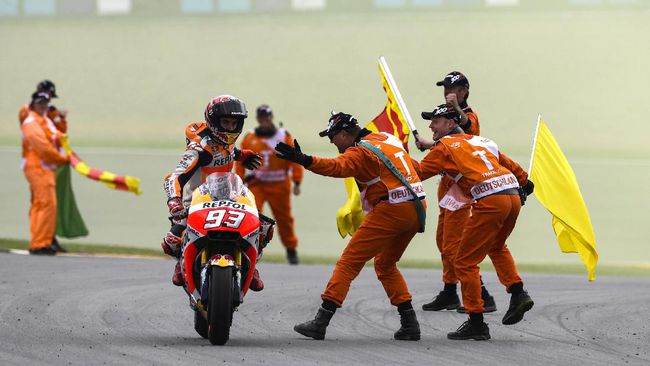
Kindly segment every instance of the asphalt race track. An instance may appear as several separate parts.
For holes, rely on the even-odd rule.
[[[499,324],[509,300],[493,273],[485,273],[484,278],[498,301],[499,311],[485,316],[491,330],[492,340],[486,342],[446,340],[446,333],[461,324],[466,316],[453,312],[424,312],[418,309],[432,296],[432,284],[438,289],[439,271],[405,270],[423,332],[420,342],[394,341],[392,335],[399,325],[398,313],[389,303],[371,268],[366,268],[353,285],[345,306],[336,313],[324,341],[307,340],[292,330],[293,324],[312,318],[320,302],[319,296],[331,271],[331,266],[297,266],[262,264],[261,271],[267,287],[262,293],[250,293],[234,317],[230,341],[224,346],[212,346],[195,333],[186,295],[170,283],[172,261],[144,259],[85,257],[39,257],[0,253],[0,365],[99,365],[103,364],[146,365],[185,365],[230,363],[284,365],[324,364],[497,365],[646,365],[650,363],[650,280],[645,278],[601,277],[589,284],[584,276],[525,275],[526,286],[536,303],[521,323],[509,327]]]

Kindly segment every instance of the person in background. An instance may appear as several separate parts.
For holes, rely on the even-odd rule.
[[[53,122],[54,126],[60,133],[65,134],[67,133],[67,111],[58,109],[53,105],[49,103],[46,115],[49,120]],[[46,79],[39,82],[36,87],[36,92],[45,93],[49,95],[50,100],[58,97],[55,84],[51,81]],[[31,104],[26,104],[21,107],[18,114],[19,123],[21,126],[29,114]],[[56,236],[53,236],[51,243],[51,247],[57,252],[64,253],[68,251],[58,243]],[[23,158],[26,147],[23,141]]]
[[[455,181],[447,175],[443,175],[438,186],[439,215],[436,236],[436,243],[440,253],[443,269],[442,279],[444,287],[432,301],[421,306],[425,311],[456,310],[461,313],[465,312],[457,293],[458,278],[454,269],[454,262],[462,234],[462,229],[471,215],[471,202],[459,202],[453,198],[458,188]],[[469,81],[463,73],[453,70],[435,85],[444,87],[443,91],[446,103],[451,106],[459,118],[458,125],[466,134],[475,135],[480,135],[480,127],[478,115],[467,103],[469,95]],[[481,278],[481,289],[484,302],[484,313],[497,311],[495,301],[486,288]],[[416,146],[421,149],[429,149],[434,145],[434,141],[422,139],[416,139]]]
[[[53,122],[56,129],[63,133],[67,133],[68,126],[67,125],[67,110],[62,110],[51,104],[49,104],[47,112],[47,117]],[[37,84],[36,91],[46,93],[50,96],[50,100],[58,97],[55,84],[49,80],[42,80]],[[29,111],[29,104],[22,106],[19,112],[19,121],[21,125],[26,118]]]
[[[257,108],[256,115],[258,127],[251,131],[246,133],[240,146],[242,150],[251,150],[262,156],[262,165],[254,171],[246,170],[245,164],[235,163],[235,171],[246,183],[255,196],[258,209],[262,211],[264,203],[268,202],[278,226],[280,239],[286,250],[288,263],[296,266],[299,262],[297,251],[298,240],[294,227],[294,219],[291,212],[291,193],[297,196],[301,193],[301,185],[304,169],[301,165],[281,159],[274,155],[274,149],[280,141],[293,147],[293,137],[282,127],[278,128],[273,121],[274,116],[271,107],[267,105],[261,105]]]
[[[49,108],[50,94],[43,92],[35,92],[27,109],[27,114],[21,123],[21,127],[23,147],[23,157],[21,165],[30,187],[31,197],[31,204],[29,213],[30,227],[30,238],[29,253],[37,255],[55,255],[58,249],[52,245],[56,226],[57,203],[56,192],[56,167],[65,164],[68,160],[65,154],[60,151],[60,141],[63,136],[47,116]]]

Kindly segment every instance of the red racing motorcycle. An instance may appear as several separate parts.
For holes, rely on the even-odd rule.
[[[184,239],[183,252],[181,258],[182,272],[185,279],[185,289],[189,295],[192,308],[195,312],[194,325],[197,333],[215,345],[223,345],[228,341],[234,312],[242,302],[249,288],[260,252],[272,238],[275,221],[258,213],[253,194],[244,185],[240,178],[234,173],[214,173],[207,177],[206,182],[197,188],[193,193]]]

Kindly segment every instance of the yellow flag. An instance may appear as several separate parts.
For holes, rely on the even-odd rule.
[[[552,215],[552,223],[561,251],[565,253],[578,253],[588,272],[588,277],[591,282],[595,279],[595,270],[598,259],[598,255],[595,245],[595,237],[588,210],[581,194],[575,174],[550,131],[540,116],[538,123],[531,160],[530,179],[535,185],[534,194],[541,203]]]
[[[352,236],[361,224],[365,216],[362,210],[360,198],[360,193],[354,178],[345,178],[344,181],[348,197],[346,203],[338,210],[336,219],[338,231],[342,238],[344,238],[348,235]]]
[[[387,101],[383,111],[364,127],[373,132],[385,132],[393,135],[401,141],[406,151],[408,152],[408,139],[410,132],[405,116],[400,107],[394,92],[390,86],[381,65],[379,65],[380,74],[382,81],[382,85],[387,97]],[[362,210],[359,191],[354,178],[345,178],[344,180],[348,197],[346,203],[338,210],[336,219],[338,231],[342,238],[349,234],[351,237],[361,224],[365,216]]]

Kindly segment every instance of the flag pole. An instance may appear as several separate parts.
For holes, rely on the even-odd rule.
[[[392,91],[395,97],[397,103],[406,120],[406,122],[414,136],[419,141],[419,136],[417,130],[409,112],[396,84],[394,80],[391,72],[384,57],[385,56],[379,56],[379,65],[385,76],[388,84]]]
[[[536,145],[538,133],[539,128],[541,119],[541,114],[542,113],[538,114],[537,122],[534,135],[534,139],[531,154],[530,162],[529,166],[528,173],[531,174],[533,165],[535,151],[536,149]]]

